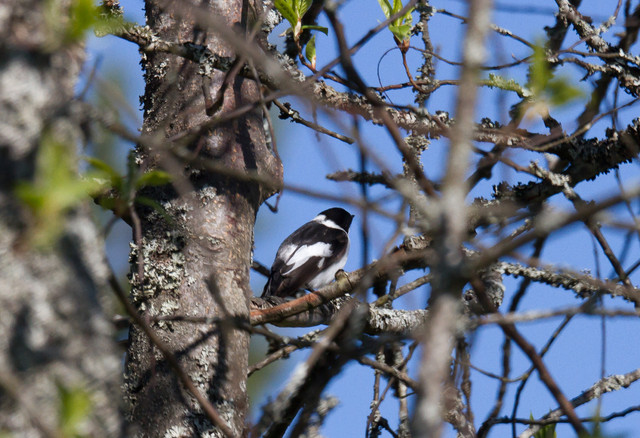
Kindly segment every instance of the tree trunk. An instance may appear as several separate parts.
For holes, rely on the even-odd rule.
[[[169,140],[157,141],[192,129],[209,120],[205,107],[205,92],[215,101],[226,75],[217,71],[206,77],[200,74],[197,65],[180,57],[163,53],[151,53],[143,59],[146,81],[143,136],[150,141],[137,148],[137,161],[143,170],[160,167],[183,170],[184,179],[176,178],[173,185],[148,190],[145,194],[160,204],[171,220],[151,208],[138,208],[141,235],[132,252],[132,298],[136,306],[178,361],[180,368],[211,403],[235,436],[242,436],[247,405],[246,383],[248,367],[249,334],[234,323],[235,319],[248,320],[251,291],[249,281],[255,217],[260,203],[269,195],[255,182],[244,182],[207,171],[201,160],[208,160],[240,172],[255,171],[260,175],[281,179],[281,166],[266,145],[262,126],[262,113],[259,108],[216,128],[187,145],[173,145],[189,150],[194,159],[187,168],[178,163],[168,151]],[[141,328],[132,325],[125,377],[131,418],[140,436],[221,436],[191,392],[187,391],[164,356],[159,354]],[[164,40],[201,44],[224,57],[235,55],[206,25],[207,14],[222,16],[230,27],[240,23],[242,0],[230,0],[213,4],[182,2],[171,9],[170,2],[146,1],[147,24]],[[253,81],[236,76],[231,81],[216,116],[258,100],[258,89]],[[224,323],[212,325],[157,321],[152,317],[169,315],[205,316],[222,318]]]
[[[100,305],[98,294],[106,288],[107,271],[103,256],[104,245],[90,217],[87,205],[75,205],[57,212],[45,214],[27,206],[15,193],[19,184],[35,185],[48,172],[66,172],[75,178],[75,158],[79,132],[71,111],[75,85],[84,57],[83,47],[64,39],[64,26],[68,24],[69,2],[62,1],[49,3],[33,0],[11,0],[0,6],[0,138],[0,334],[0,431],[18,437],[57,436],[118,436],[121,427],[120,402],[121,363],[110,324]],[[53,154],[62,161],[53,163],[42,159],[46,145],[56,148]],[[56,199],[44,196],[42,203],[58,207]],[[36,243],[35,236],[41,235],[47,229],[47,238]],[[42,190],[57,189],[40,181]]]

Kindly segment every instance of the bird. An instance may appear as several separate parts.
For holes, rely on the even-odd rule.
[[[271,296],[282,297],[296,297],[299,290],[303,289],[316,290],[332,282],[335,278],[335,274],[345,266],[347,259],[350,245],[348,233],[354,216],[342,208],[335,207],[323,211],[310,221],[303,225],[286,238],[279,247],[266,284],[261,297],[266,298]]]

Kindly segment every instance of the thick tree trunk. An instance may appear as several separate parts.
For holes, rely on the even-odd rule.
[[[267,195],[257,183],[239,181],[210,172],[195,163],[202,159],[213,160],[229,169],[255,171],[264,176],[281,178],[281,167],[265,144],[260,109],[227,123],[188,145],[194,158],[191,167],[184,169],[185,180],[177,179],[174,185],[154,189],[145,194],[160,203],[172,221],[168,221],[152,209],[138,209],[141,221],[141,247],[132,251],[132,299],[157,334],[178,360],[181,369],[215,408],[236,436],[241,436],[247,407],[246,383],[248,362],[249,334],[235,326],[230,317],[248,320],[251,291],[249,281],[254,225],[257,209]],[[125,379],[131,418],[140,436],[221,436],[219,430],[211,423],[192,393],[186,390],[163,356],[159,354],[140,327],[131,327]],[[205,110],[204,93],[209,90],[214,101],[226,75],[218,72],[206,78],[199,73],[197,64],[176,56],[156,53],[146,55],[144,62],[147,84],[144,99],[145,116],[143,133],[147,138],[164,139],[194,128],[209,119]],[[229,0],[224,2],[180,3],[146,1],[148,26],[165,40],[207,45],[213,52],[228,56],[235,56],[206,25],[207,14],[223,16],[230,28],[240,23],[242,0]],[[235,77],[227,89],[218,115],[257,100],[259,91],[253,81]],[[137,159],[144,171],[157,166],[172,167],[166,149],[156,140],[138,148]],[[177,315],[228,317],[229,323],[208,326],[177,322],[153,322],[153,316]],[[139,280],[140,269],[144,270],[142,285]],[[202,9],[189,12],[195,6]],[[210,88],[202,85],[210,81]],[[142,269],[137,263],[140,257]]]
[[[77,148],[77,124],[70,115],[75,84],[84,57],[83,48],[64,42],[62,30],[67,23],[69,2],[52,2],[45,13],[45,2],[32,0],[11,0],[0,5],[0,214],[0,364],[0,431],[18,437],[59,436],[78,433],[84,436],[117,436],[121,430],[120,401],[121,360],[115,345],[112,328],[99,303],[98,294],[106,290],[106,268],[103,257],[104,245],[91,219],[86,205],[73,208],[61,217],[60,228],[51,238],[46,249],[34,245],[33,237],[47,226],[54,214],[39,218],[15,195],[18,183],[33,183],[38,176],[36,162],[44,144],[57,144],[59,153],[70,160],[56,165],[72,164]],[[71,398],[88,400],[87,410],[78,405],[65,412],[78,418],[64,425],[63,403]],[[40,164],[53,173],[53,161]]]

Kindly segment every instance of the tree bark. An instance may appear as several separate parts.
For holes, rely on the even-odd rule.
[[[60,225],[47,245],[35,245],[32,237],[47,225],[15,194],[18,184],[33,184],[42,170],[38,158],[46,142],[54,141],[68,160],[68,170],[73,175],[78,139],[78,127],[71,110],[75,84],[84,58],[84,50],[79,44],[65,41],[63,35],[69,14],[69,1],[45,3],[33,0],[9,0],[0,5],[0,191],[0,338],[0,430],[16,437],[63,436],[77,433],[85,436],[117,436],[121,430],[120,397],[121,366],[112,328],[100,304],[100,295],[106,288],[107,271],[103,255],[104,244],[92,221],[86,204],[73,206],[60,214]],[[87,400],[86,408],[74,408],[78,418],[66,424],[62,406],[70,398]],[[45,215],[44,220],[54,220],[53,215]]]
[[[221,176],[198,165],[199,160],[210,160],[240,172],[251,171],[278,180],[282,178],[281,166],[267,146],[263,130],[262,111],[258,108],[215,129],[185,146],[195,158],[188,166],[177,162],[165,147],[169,141],[152,141],[137,149],[136,158],[142,169],[178,166],[184,178],[176,178],[173,185],[147,190],[146,195],[160,204],[171,220],[166,220],[154,209],[138,208],[141,235],[132,251],[132,298],[137,308],[147,317],[176,314],[195,316],[229,317],[229,323],[212,326],[164,322],[149,324],[180,363],[180,368],[212,404],[235,436],[241,436],[248,406],[246,387],[248,364],[249,334],[232,324],[238,318],[249,321],[249,300],[252,294],[249,283],[254,224],[258,207],[271,193],[256,183]],[[183,387],[175,372],[139,327],[131,326],[125,377],[125,388],[131,419],[139,436],[222,436],[191,393]],[[146,82],[143,135],[148,139],[169,138],[199,126],[211,118],[207,115],[208,102],[216,100],[227,75],[218,71],[202,76],[196,63],[167,53],[150,53],[143,58]],[[183,2],[172,8],[169,2],[146,1],[147,23],[164,40],[202,44],[215,53],[227,56],[236,56],[206,25],[207,14],[215,14],[224,18],[229,27],[240,26],[242,1],[204,2]],[[224,99],[215,116],[226,113],[259,98],[256,82],[239,77],[228,76],[230,84],[225,90]]]

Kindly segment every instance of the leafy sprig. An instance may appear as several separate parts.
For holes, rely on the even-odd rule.
[[[408,50],[412,26],[412,18],[411,14],[414,9],[413,7],[408,9],[405,13],[392,20],[388,27],[388,28],[392,33],[399,48],[405,52]],[[401,0],[394,0],[392,5],[389,0],[378,0],[384,14],[387,19],[399,13],[404,7]]]

